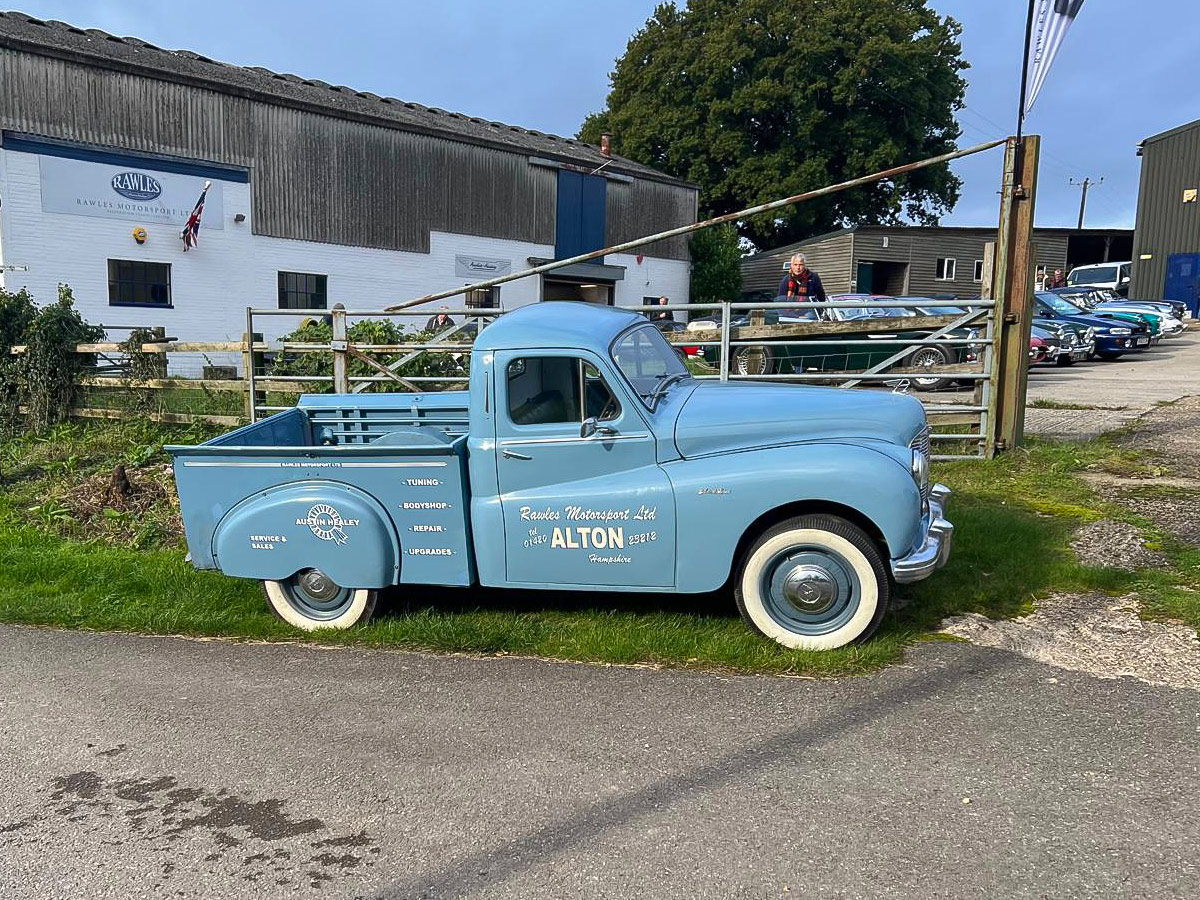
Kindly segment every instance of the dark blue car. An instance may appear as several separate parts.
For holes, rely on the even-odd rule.
[[[1144,324],[1138,324],[1091,315],[1054,292],[1035,292],[1035,315],[1051,320],[1065,321],[1095,329],[1095,355],[1106,360],[1117,359],[1125,353],[1148,347],[1150,343],[1149,327]]]

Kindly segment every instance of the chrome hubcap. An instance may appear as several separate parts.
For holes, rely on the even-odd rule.
[[[300,586],[309,597],[318,602],[326,602],[336,598],[342,589],[320,570],[310,569],[302,573],[299,579]]]
[[[783,588],[784,597],[798,610],[808,614],[820,614],[830,609],[838,599],[838,585],[833,575],[826,569],[817,565],[804,564],[794,567],[785,577]]]

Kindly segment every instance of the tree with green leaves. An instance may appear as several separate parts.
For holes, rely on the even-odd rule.
[[[742,290],[741,257],[740,240],[736,229],[731,223],[698,231],[691,237],[690,250],[692,265],[690,295],[692,302],[737,301]]]
[[[606,109],[585,119],[579,137],[596,144],[602,132],[611,133],[615,152],[700,185],[701,215],[717,215],[951,151],[960,133],[953,114],[961,107],[965,89],[958,22],[929,8],[926,0],[690,0],[685,7],[663,2],[631,40],[611,75]],[[961,183],[945,165],[819,199],[739,223],[739,231],[760,249],[770,249],[846,225],[894,223],[906,219],[929,225],[956,203]]]

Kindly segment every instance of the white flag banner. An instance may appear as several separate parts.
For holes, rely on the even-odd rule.
[[[1050,68],[1069,29],[1082,7],[1084,0],[1035,0],[1036,5],[1034,22],[1030,40],[1029,68],[1025,75],[1027,82],[1027,98],[1024,113],[1028,114],[1045,82]]]

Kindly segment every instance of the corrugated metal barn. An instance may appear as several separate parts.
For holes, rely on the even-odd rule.
[[[7,287],[27,286],[45,300],[59,281],[69,282],[89,319],[164,326],[190,340],[240,335],[246,305],[324,309],[336,302],[367,308],[527,267],[531,260],[559,258],[696,221],[697,187],[575,140],[263,69],[227,65],[187,51],[168,51],[138,40],[0,12],[0,257]],[[685,237],[621,256],[501,287],[505,307],[553,297],[630,304],[661,295],[686,300],[690,263]],[[197,249],[184,255],[178,235],[205,181],[212,181]],[[135,225],[146,231],[145,241],[130,238]]]
[[[1142,166],[1133,255],[1133,268],[1130,296],[1147,299],[1166,297],[1187,303],[1194,315],[1200,314],[1200,124],[1199,120],[1146,139],[1139,148]]]
[[[966,298],[981,293],[985,244],[996,241],[996,228],[954,227],[862,226],[837,231],[745,258],[742,263],[744,290],[775,292],[793,253],[804,253],[809,267],[819,274],[828,293],[863,293],[918,296],[953,295]],[[1054,271],[1097,262],[1128,259],[1133,233],[1126,230],[1036,228],[1035,233],[1035,265],[1039,278]]]

